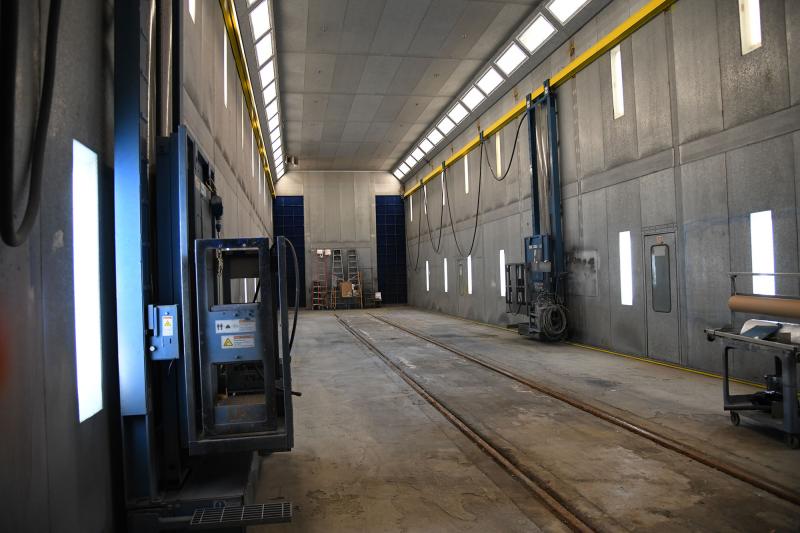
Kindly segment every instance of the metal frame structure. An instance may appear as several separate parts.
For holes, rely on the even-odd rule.
[[[725,411],[730,411],[731,422],[735,425],[740,424],[740,413],[748,411],[750,418],[763,425],[774,427],[783,431],[788,445],[793,448],[800,448],[800,407],[798,403],[797,366],[800,362],[800,345],[791,343],[757,338],[735,332],[736,312],[731,309],[731,323],[728,327],[703,329],[710,343],[720,338],[723,346],[723,405]],[[773,358],[775,365],[775,374],[766,376],[767,390],[751,394],[731,394],[729,365],[731,353],[734,349]],[[734,272],[729,274],[731,282],[731,295],[757,296],[752,294],[738,292],[736,288],[736,279],[740,276],[753,276],[761,274],[749,272]],[[760,275],[800,277],[799,273],[776,273]],[[800,297],[780,296],[796,300],[800,300]],[[756,295],[768,300],[770,296]]]

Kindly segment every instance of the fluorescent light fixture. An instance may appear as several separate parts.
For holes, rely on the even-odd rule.
[[[461,100],[470,110],[474,110],[485,98],[484,94],[477,88],[473,86],[461,99]]]
[[[750,214],[751,251],[752,273],[771,274],[775,273],[774,260],[772,212],[768,211],[755,212]],[[774,276],[764,275],[762,276],[753,276],[753,294],[775,295],[775,281]]]
[[[227,43],[227,37],[223,34],[223,81],[222,79],[223,85],[224,104],[227,109],[228,105],[228,79],[227,70],[228,72],[227,63],[228,56]]]
[[[500,279],[500,294],[503,298],[506,296],[506,282],[505,269],[506,265],[505,252],[502,248],[499,252]]]
[[[477,85],[485,94],[489,94],[503,82],[502,76],[491,66],[482,77],[478,80]]]
[[[762,46],[761,20],[760,17],[760,0],[739,0],[739,7],[740,29],[742,56],[757,49]]]
[[[526,28],[518,37],[521,44],[526,48],[528,52],[532,54],[556,32],[555,28],[551,22],[540,13]]]
[[[393,172],[393,174],[397,180],[401,179],[403,177],[403,173],[401,172],[399,168]]]
[[[497,173],[498,177],[502,175],[503,171],[502,169],[501,146],[501,131],[498,131],[495,137],[495,151],[496,165],[495,172]]]
[[[417,162],[415,158],[411,155],[410,155],[405,159],[405,164],[412,168],[416,165]]]
[[[429,292],[430,290],[430,276],[429,261],[427,260],[425,261],[426,279],[426,291]]]
[[[278,107],[277,98],[267,105],[266,110],[267,117],[270,118],[278,114]]]
[[[416,148],[411,154],[414,158],[421,161],[424,155],[423,151],[419,148]]]
[[[276,164],[281,163],[282,163],[283,159],[283,156],[282,147],[279,146],[278,149],[273,152],[273,159]]]
[[[447,293],[448,291],[448,265],[447,258],[443,258],[443,272],[444,292]]]
[[[256,43],[255,47],[257,60],[259,65],[264,64],[273,54],[272,38],[271,34],[267,34],[260,40]]]
[[[468,154],[463,158],[464,162],[464,184],[465,194],[469,195],[469,173]]]
[[[280,177],[285,173],[285,169],[283,165],[278,165],[276,168],[276,173],[278,177]]]
[[[275,79],[274,60],[270,60],[260,69],[259,74],[262,86],[265,87]]]
[[[270,137],[271,141],[275,142],[276,140],[280,139],[281,134],[280,132],[280,128],[277,128],[270,133]]]
[[[197,20],[195,18],[196,10],[196,0],[188,0],[188,10],[193,23]]]
[[[510,46],[503,52],[496,62],[497,66],[508,76],[520,65],[526,60],[528,56],[525,53],[515,42],[512,42]]]
[[[269,119],[268,122],[268,127],[271,131],[279,126],[279,116],[277,113],[276,115]]]
[[[408,197],[410,201],[409,203],[410,221],[413,222],[413,221],[413,195]]]
[[[410,167],[404,163],[403,162],[400,166],[399,164],[399,168],[403,175],[407,174],[410,170]]]
[[[455,127],[454,122],[445,116],[437,125],[437,127],[442,133],[446,135],[450,133]]]
[[[442,198],[442,206],[446,206],[446,201],[447,193],[446,188],[445,173],[443,170],[440,175],[441,176]]]
[[[427,186],[423,184],[423,199],[424,197],[423,206],[423,210],[426,215],[427,215]]]
[[[423,139],[419,146],[420,149],[422,149],[424,153],[429,153],[434,147],[434,145],[426,138],[427,139]]]
[[[281,146],[281,140],[279,136],[277,139],[273,141],[271,145],[273,152],[277,151]]]
[[[84,421],[103,409],[102,356],[102,312],[100,292],[100,230],[99,211],[100,207],[97,154],[79,142],[73,139],[72,154],[72,216],[74,315],[75,329],[75,350],[79,423]]]
[[[266,103],[270,102],[275,99],[277,95],[276,88],[276,82],[272,81],[263,92],[264,100],[265,104]]]
[[[472,271],[472,262],[471,255],[468,255],[467,262],[467,276],[468,294],[473,294]]]
[[[552,0],[547,6],[547,8],[557,19],[563,25],[582,8],[587,4],[589,0]]]
[[[271,27],[270,20],[268,1],[265,0],[256,6],[250,13],[250,18],[254,41],[257,41],[263,37]]]
[[[610,52],[612,96],[613,114],[615,119],[622,117],[624,114],[624,100],[623,83],[622,60],[620,45],[616,45]]]
[[[427,140],[434,146],[438,144],[444,137],[438,130],[434,129],[427,137]]]
[[[620,275],[620,292],[621,304],[625,306],[629,306],[633,305],[633,291],[631,237],[631,231],[624,231],[619,233],[619,253]]]
[[[454,107],[448,112],[448,117],[456,124],[461,122],[469,113],[467,109],[460,103],[456,103]]]

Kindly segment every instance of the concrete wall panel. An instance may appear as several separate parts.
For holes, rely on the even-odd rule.
[[[719,66],[719,47],[717,37],[716,5],[710,1],[680,1],[674,5],[671,11],[676,82],[677,109],[679,142],[683,143],[723,129],[721,85]]]
[[[760,2],[761,24],[763,46],[743,56],[741,49],[740,26],[738,2],[718,0],[717,5],[722,96],[724,109],[724,127],[728,128],[783,109],[789,105],[789,74],[787,60],[786,25],[783,1],[775,0]]]

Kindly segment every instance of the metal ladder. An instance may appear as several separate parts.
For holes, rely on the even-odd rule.
[[[353,298],[360,298],[361,294],[361,278],[358,267],[358,259],[357,250],[351,249],[347,251],[348,271],[347,269],[348,277],[348,281],[352,284],[353,294]]]
[[[323,251],[323,254],[317,254],[317,260],[314,266],[315,272],[312,282],[312,309],[317,309],[321,310],[327,308],[327,294],[328,290],[327,282],[328,278],[327,273],[327,261]]]
[[[332,249],[332,272],[331,277],[332,281],[332,285],[330,293],[331,299],[330,306],[332,309],[336,309],[337,301],[337,295],[339,288],[339,283],[344,280],[344,269],[342,253],[342,249]]]

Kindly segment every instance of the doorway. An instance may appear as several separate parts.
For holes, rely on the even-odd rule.
[[[645,282],[647,337],[647,355],[652,358],[680,364],[679,308],[677,298],[676,236],[674,232],[644,236]]]

